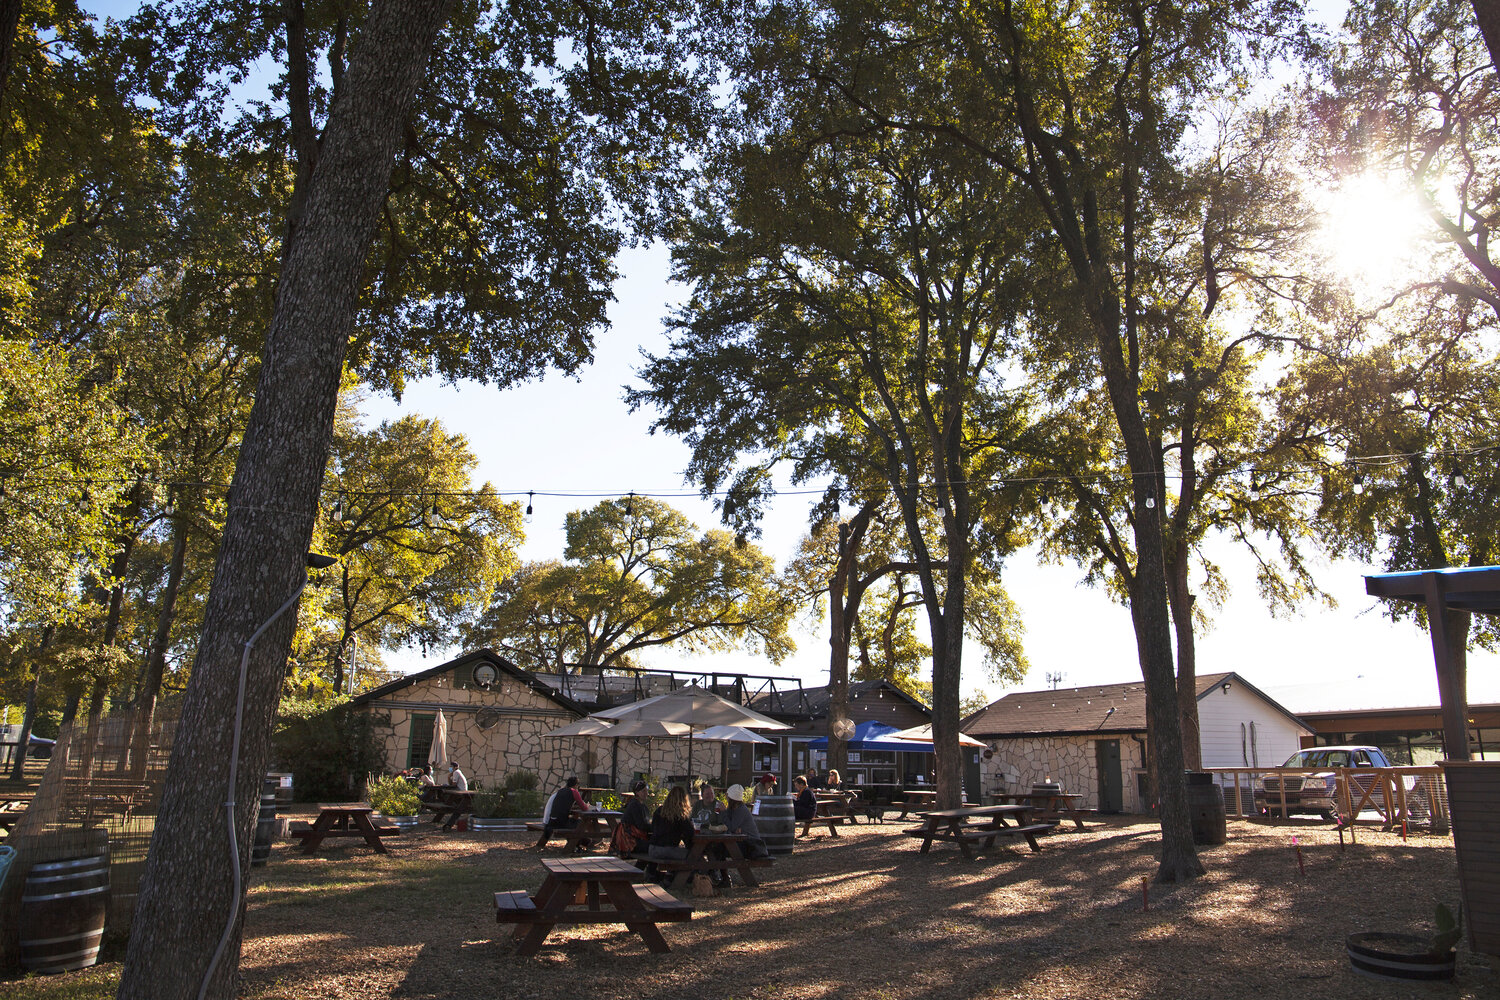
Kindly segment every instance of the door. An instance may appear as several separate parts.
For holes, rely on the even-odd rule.
[[[978,804],[983,804],[983,791],[981,784],[980,751],[971,749],[966,751],[963,779],[966,801]]]
[[[1123,809],[1123,787],[1121,767],[1120,740],[1098,740],[1096,744],[1096,762],[1098,777],[1098,808],[1100,813],[1120,813]]]

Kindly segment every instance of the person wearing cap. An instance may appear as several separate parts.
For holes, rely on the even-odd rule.
[[[767,772],[760,777],[757,782],[754,791],[757,800],[762,797],[776,794],[776,779],[773,773]]]
[[[725,825],[728,833],[744,835],[746,839],[741,846],[746,857],[752,859],[767,857],[769,853],[764,841],[759,832],[756,821],[751,809],[744,804],[745,791],[742,785],[734,784],[725,791],[729,806],[721,812],[720,822]]]
[[[447,766],[449,773],[447,784],[448,787],[461,791],[468,791],[468,779],[462,772],[456,762],[450,761]]]

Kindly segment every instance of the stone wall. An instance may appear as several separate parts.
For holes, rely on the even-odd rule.
[[[1096,747],[1097,738],[1084,736],[991,739],[987,743],[995,750],[991,760],[980,760],[984,790],[1027,791],[1034,782],[1056,781],[1061,783],[1065,792],[1083,794],[1080,806],[1096,810],[1099,803],[1099,786]],[[1141,812],[1142,808],[1137,790],[1136,771],[1144,766],[1140,744],[1127,735],[1110,735],[1108,739],[1118,739],[1120,744],[1123,808],[1125,812]]]
[[[567,776],[576,774],[586,786],[589,773],[610,773],[614,740],[594,738],[546,739],[545,734],[577,719],[577,715],[504,672],[491,690],[455,683],[452,675],[440,674],[391,693],[366,705],[366,710],[390,716],[390,725],[377,728],[387,766],[392,772],[407,767],[413,715],[442,711],[448,724],[447,757],[459,765],[472,782],[488,788],[500,785],[507,773],[522,769],[538,774],[543,790],[557,787]],[[622,787],[637,770],[658,775],[686,774],[689,750],[684,740],[653,740],[644,746],[631,739],[621,739],[614,764]],[[698,742],[691,749],[694,773],[716,777],[721,771],[722,744]],[[488,728],[480,728],[477,716],[482,709],[493,709],[499,718]]]

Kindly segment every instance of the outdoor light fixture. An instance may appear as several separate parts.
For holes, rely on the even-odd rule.
[[[1156,503],[1153,496],[1147,496],[1144,501],[1144,505],[1146,509],[1155,509]]]
[[[1230,681],[1225,680],[1222,685],[1222,690],[1226,695],[1230,691],[1231,685]]]
[[[528,491],[528,502],[524,514],[524,523],[531,523],[533,519],[533,505],[534,491]]]
[[[634,511],[633,502],[636,495],[632,492],[627,495],[625,510],[625,514],[628,516],[634,516]]]
[[[231,908],[222,937],[202,980],[198,996],[199,1000],[204,1000],[211,979],[224,953],[231,936],[234,920],[238,911],[242,882],[235,816],[235,794],[241,738],[243,710],[249,657],[255,643],[268,628],[296,603],[308,582],[308,574],[305,570],[301,581],[289,598],[258,627],[244,643],[239,673],[227,787],[226,807],[233,886]],[[339,560],[335,557],[309,551],[305,558],[306,569],[324,569],[335,565]]]

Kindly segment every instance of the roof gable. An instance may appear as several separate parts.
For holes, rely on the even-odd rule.
[[[508,677],[532,690],[537,696],[542,697],[577,715],[587,715],[589,710],[572,699],[560,694],[534,677],[531,673],[513,664],[489,648],[473,651],[429,669],[409,674],[355,697],[351,703],[355,705],[367,704],[444,673],[470,669],[482,662],[489,662],[495,666],[502,678]]]
[[[1135,682],[1085,686],[1076,688],[1011,693],[965,719],[960,727],[963,732],[979,738],[1020,734],[1071,734],[1095,732],[1129,732],[1146,730],[1146,695],[1144,682]],[[1225,683],[1238,684],[1298,725],[1308,729],[1306,723],[1233,671],[1202,675],[1197,678],[1197,697],[1200,701]]]

